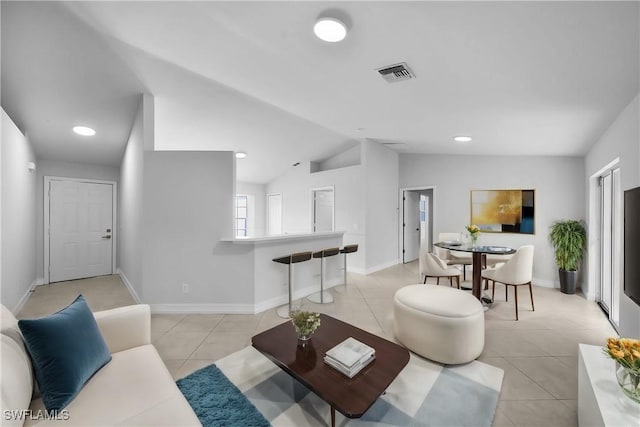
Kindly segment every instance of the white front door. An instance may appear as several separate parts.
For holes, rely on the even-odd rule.
[[[58,180],[50,180],[49,188],[49,282],[55,282],[96,276],[113,274],[112,260],[113,254],[113,184]]]
[[[404,234],[403,241],[404,245],[403,250],[403,262],[406,263],[417,260],[420,246],[420,195],[414,191],[404,191],[404,209],[404,220],[403,224]]]

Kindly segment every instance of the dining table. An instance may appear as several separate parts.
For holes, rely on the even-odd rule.
[[[481,245],[456,241],[442,241],[434,244],[434,246],[452,251],[468,252],[472,254],[472,294],[482,302],[489,303],[493,302],[490,298],[482,297],[482,277],[483,259],[488,255],[509,255],[515,253],[515,249],[509,247],[493,245]]]

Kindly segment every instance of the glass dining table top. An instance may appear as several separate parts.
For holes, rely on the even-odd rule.
[[[443,241],[433,244],[436,246],[446,249],[474,253],[480,253],[498,255],[506,255],[516,253],[515,249],[509,247],[492,245],[473,245],[470,243],[466,243],[458,241]]]

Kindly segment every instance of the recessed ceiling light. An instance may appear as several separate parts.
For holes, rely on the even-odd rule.
[[[346,25],[341,21],[332,17],[320,17],[314,26],[314,32],[317,37],[324,41],[331,42],[337,42],[341,41],[346,37],[347,31]]]
[[[236,152],[235,155],[236,158],[241,159],[248,157],[246,156],[248,155],[244,152]]]
[[[76,133],[83,136],[92,136],[96,133],[94,129],[84,126],[74,126],[72,130]]]
[[[467,136],[455,136],[454,139],[454,141],[459,142],[469,142],[473,139],[471,137]]]

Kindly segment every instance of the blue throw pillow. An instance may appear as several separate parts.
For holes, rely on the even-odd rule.
[[[18,324],[31,357],[37,382],[47,411],[60,411],[71,402],[89,379],[101,368],[111,360],[111,356],[93,315],[84,297],[80,295],[72,304],[60,311],[49,316],[37,319],[19,320]]]

